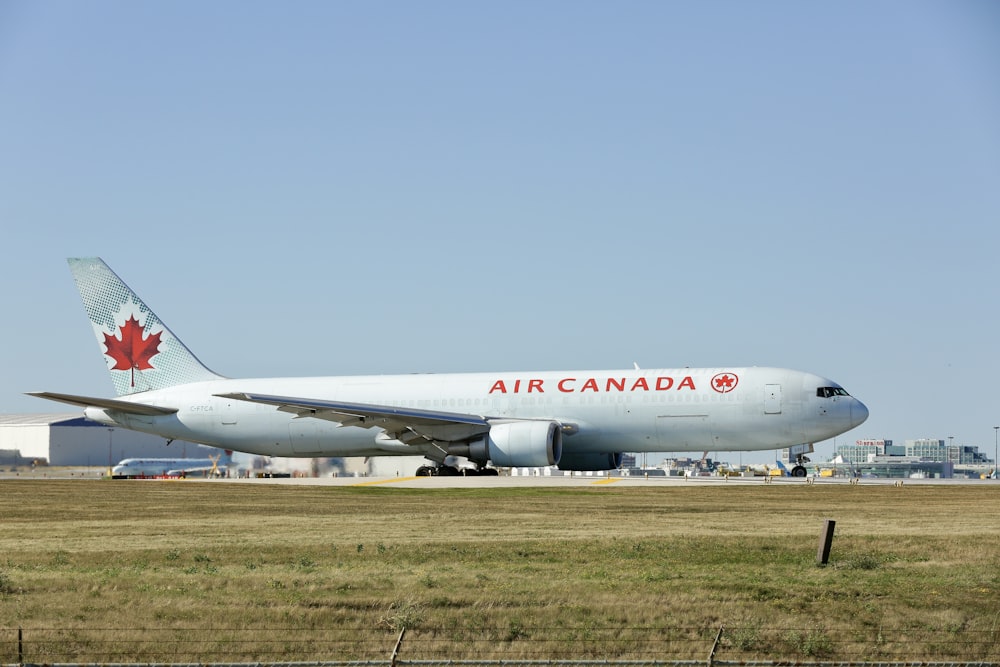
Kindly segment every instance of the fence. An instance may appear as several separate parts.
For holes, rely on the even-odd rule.
[[[461,638],[440,630],[426,631],[384,627],[323,629],[295,626],[260,628],[193,627],[189,628],[0,628],[0,665],[229,665],[259,665],[371,667],[478,666],[588,665],[629,666],[670,665],[810,665],[843,667],[849,665],[909,666],[948,665],[1000,666],[1000,631],[972,633],[964,630],[915,628],[890,634],[877,630],[840,634],[817,628],[716,627],[633,628],[611,627],[522,627],[513,623],[502,628],[482,627],[471,633],[463,629]]]

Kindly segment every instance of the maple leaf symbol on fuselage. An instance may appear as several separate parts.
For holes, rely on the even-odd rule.
[[[120,327],[121,337],[120,339],[105,333],[106,354],[116,361],[115,365],[110,370],[132,370],[131,386],[135,387],[134,376],[135,370],[145,370],[154,368],[149,362],[150,358],[159,353],[161,331],[146,338],[143,337],[143,329],[133,315],[124,324]]]

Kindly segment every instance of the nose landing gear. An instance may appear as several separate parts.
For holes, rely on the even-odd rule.
[[[804,465],[811,460],[805,455],[814,451],[812,442],[791,447],[788,449],[789,459],[795,463],[790,472],[790,476],[802,478],[807,475],[807,471]]]

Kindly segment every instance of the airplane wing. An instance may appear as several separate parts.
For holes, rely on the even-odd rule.
[[[96,407],[133,414],[146,415],[167,415],[177,413],[177,409],[121,400],[100,398],[49,392],[27,392],[29,395],[83,407]]]
[[[237,392],[216,395],[220,397],[276,406],[279,411],[288,412],[300,417],[311,417],[337,422],[342,426],[377,427],[385,430],[390,436],[408,444],[418,437],[428,441],[452,441],[463,440],[489,432],[490,424],[485,416],[369,404]]]

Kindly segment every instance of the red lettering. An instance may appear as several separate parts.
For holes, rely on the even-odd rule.
[[[536,378],[527,380],[517,379],[513,380],[513,385],[509,388],[504,379],[496,380],[489,390],[489,394],[499,393],[503,394],[512,393],[521,393],[522,387],[522,382],[526,382],[525,393],[545,393],[544,384],[544,379]],[[629,379],[625,377],[617,378],[612,377],[604,380],[604,392],[620,391],[650,391],[650,381],[645,377],[638,377],[628,386]],[[558,391],[564,393],[583,392],[587,391],[598,392],[602,391],[601,386],[596,378],[587,378],[578,391],[575,386],[577,378],[570,377],[559,380],[556,385]],[[665,376],[655,378],[655,391],[664,391],[672,389],[683,389],[696,390],[696,385],[692,376],[685,376],[678,384],[673,377]]]
[[[607,378],[606,391],[611,392],[613,387],[619,391],[625,391],[625,378],[621,378],[620,381],[615,378]]]

